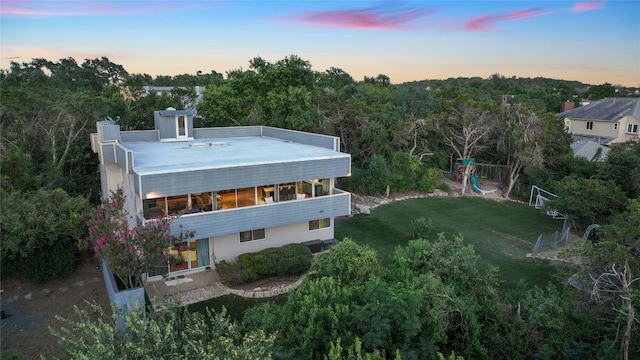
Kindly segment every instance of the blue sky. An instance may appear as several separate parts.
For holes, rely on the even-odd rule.
[[[479,76],[485,78],[496,72],[508,77],[546,77],[580,81],[592,84],[609,83],[640,87],[640,1],[303,1],[62,1],[0,0],[0,68],[7,68],[10,61],[27,62],[38,57],[54,60],[73,56],[79,63],[85,59],[105,56],[131,73],[172,75],[214,70],[223,73],[229,70],[247,67],[250,59],[259,56],[272,63],[293,53],[310,62],[314,70],[323,71],[331,67],[341,68],[359,81],[365,76],[388,75],[393,83],[415,80]]]

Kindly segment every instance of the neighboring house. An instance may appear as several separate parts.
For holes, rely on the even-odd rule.
[[[607,155],[610,150],[610,148],[599,144],[591,140],[587,137],[583,137],[578,135],[573,135],[573,141],[571,147],[573,151],[575,157],[583,157],[590,161],[602,161],[606,160]]]
[[[186,250],[176,254],[185,260],[180,264],[166,267],[170,273],[202,270],[215,267],[215,263],[222,260],[234,260],[240,254],[288,244],[319,240],[330,240],[334,238],[334,218],[351,214],[350,193],[336,188],[335,178],[351,175],[350,155],[340,152],[340,139],[336,137],[263,126],[212,128],[193,128],[194,110],[178,110],[170,109],[154,112],[155,130],[135,131],[120,131],[120,126],[108,121],[97,122],[98,133],[91,136],[92,148],[99,155],[102,195],[107,195],[119,186],[123,187],[127,199],[125,206],[130,215],[130,227],[151,221],[164,214],[174,217],[171,229],[172,235],[179,236],[181,229],[195,231],[195,238],[185,241]]]
[[[625,142],[631,140],[638,140],[639,136],[640,118],[640,98],[607,98],[590,103],[586,105],[563,112],[557,115],[564,117],[565,130],[573,135],[575,138],[591,140],[598,145],[610,145]]]

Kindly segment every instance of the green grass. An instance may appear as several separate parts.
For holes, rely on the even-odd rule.
[[[544,260],[526,258],[525,255],[531,251],[539,234],[547,234],[562,230],[562,221],[548,217],[544,212],[516,202],[499,202],[478,198],[437,198],[414,199],[396,202],[373,209],[369,215],[360,215],[336,220],[335,233],[337,239],[349,237],[360,244],[367,245],[376,250],[383,261],[391,255],[396,247],[406,245],[411,237],[409,224],[412,220],[423,217],[431,220],[439,232],[444,232],[448,236],[458,233],[463,235],[466,243],[472,244],[480,258],[478,264],[481,269],[491,265],[498,267],[505,288],[512,288],[522,277],[531,285],[544,286],[551,278],[554,269]]]
[[[405,246],[411,237],[409,224],[412,220],[423,217],[432,220],[438,231],[449,235],[462,233],[466,242],[472,244],[479,257],[478,265],[481,269],[491,265],[498,266],[504,289],[513,288],[520,278],[524,278],[529,285],[545,286],[551,279],[553,268],[544,260],[526,258],[525,255],[531,251],[539,234],[549,234],[562,229],[562,221],[548,217],[544,212],[515,202],[499,202],[478,198],[433,198],[403,200],[373,209],[370,215],[359,215],[354,217],[337,219],[335,227],[336,238],[350,237],[359,244],[367,245],[376,250],[383,261],[391,255],[397,246]],[[248,299],[230,295],[195,304],[189,306],[190,310],[203,312],[207,306],[218,312],[225,306],[231,319],[240,320],[245,310],[260,303],[271,301],[282,304],[286,299],[286,295],[267,299]]]

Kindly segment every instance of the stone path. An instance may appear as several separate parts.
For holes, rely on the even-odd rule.
[[[165,297],[156,296],[150,300],[154,309],[159,310],[164,309],[164,300],[167,298],[173,298],[183,305],[188,305],[227,295],[234,295],[247,298],[263,298],[274,297],[286,293],[291,290],[298,288],[302,283],[305,277],[304,275],[294,282],[290,283],[281,283],[274,286],[257,287],[251,290],[234,289],[226,286],[218,282],[213,282],[205,286],[183,291],[180,291]]]

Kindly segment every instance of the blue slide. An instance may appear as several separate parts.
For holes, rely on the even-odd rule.
[[[483,195],[497,191],[497,189],[487,191],[480,188],[477,177],[475,174],[471,174],[470,178],[471,180],[472,187],[475,192]]]

